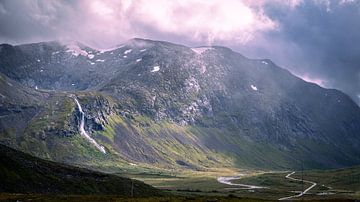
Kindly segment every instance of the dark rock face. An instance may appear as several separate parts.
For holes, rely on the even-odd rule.
[[[360,109],[349,97],[340,91],[322,88],[314,84],[305,82],[268,60],[251,60],[225,47],[212,47],[190,48],[165,42],[134,39],[115,49],[106,51],[95,50],[78,43],[63,45],[57,42],[43,43],[17,46],[1,45],[0,54],[0,70],[3,75],[25,86],[23,91],[32,90],[33,94],[40,93],[33,88],[52,90],[54,94],[63,91],[70,91],[74,93],[79,90],[84,90],[89,94],[80,98],[86,117],[86,129],[93,132],[102,131],[109,125],[109,117],[116,115],[132,121],[136,115],[148,117],[156,123],[168,122],[185,127],[213,128],[222,131],[228,131],[231,136],[224,137],[224,142],[215,141],[218,137],[200,137],[201,145],[219,151],[230,152],[239,158],[243,155],[242,146],[234,143],[233,139],[244,139],[257,145],[268,145],[286,157],[286,162],[299,162],[304,159],[310,167],[334,167],[358,164],[360,160],[360,133]],[[152,163],[163,160],[161,156],[132,130],[116,126],[115,147],[129,159],[140,159]],[[66,121],[69,129],[54,128],[60,134],[73,134],[76,129],[76,112],[73,104],[69,104],[70,120]],[[0,107],[0,113],[5,115],[18,113],[18,108],[7,107]],[[141,144],[142,152],[130,151],[131,148],[124,139]],[[42,101],[46,94],[44,90],[41,95],[33,96]],[[184,160],[177,160],[177,164],[183,166],[188,165]],[[142,128],[152,127],[147,123],[140,123]],[[43,138],[47,137],[46,133],[37,135]]]
[[[86,122],[85,126],[88,131],[102,131],[104,126],[108,124],[108,117],[112,115],[111,114],[115,112],[115,111],[110,104],[108,100],[101,96],[87,96],[85,102],[84,100],[85,105],[83,105],[83,110],[85,113],[85,122]],[[78,120],[80,115],[77,115]]]

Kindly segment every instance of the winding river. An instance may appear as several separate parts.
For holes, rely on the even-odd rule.
[[[252,185],[243,184],[235,183],[230,182],[233,180],[241,179],[243,175],[244,174],[240,174],[237,176],[223,177],[219,177],[218,176],[217,181],[220,183],[228,185],[235,186],[239,187],[239,189],[262,189],[266,187],[264,187]]]
[[[256,186],[254,185],[243,184],[237,183],[233,183],[230,181],[240,179],[245,175],[241,174],[237,175],[239,176],[222,177],[218,177],[217,180],[220,183],[233,186],[242,187],[238,189],[263,189],[267,187]],[[298,179],[296,178],[290,177],[296,172],[291,172],[284,177],[287,179],[289,179],[295,181],[303,181],[303,182],[311,184],[308,188],[298,194],[291,196],[284,197],[277,200],[290,200],[294,198],[297,198],[302,196],[308,192],[312,189],[318,184],[316,183],[311,181]]]

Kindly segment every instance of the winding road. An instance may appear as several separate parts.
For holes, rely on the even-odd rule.
[[[317,183],[311,181],[303,180],[291,177],[291,175],[295,174],[295,172],[293,172],[289,173],[289,174],[285,176],[285,178],[296,181],[302,181],[306,183],[313,184],[305,190],[299,194],[291,196],[285,197],[278,199],[279,200],[291,200],[289,199],[300,197],[307,193],[309,191],[317,185]]]
[[[224,177],[218,177],[217,180],[220,183],[228,185],[241,187],[243,187],[238,189],[263,189],[267,187],[265,187],[252,185],[233,183],[230,181],[240,179],[245,175],[241,174],[240,174],[236,176]],[[316,183],[311,181],[299,179],[291,177],[294,173],[295,175],[295,171],[286,175],[285,178],[288,179],[295,181],[303,181],[303,182],[311,184],[307,189],[303,191],[298,194],[291,196],[284,197],[277,200],[290,200],[294,198],[297,198],[302,196],[308,192],[312,189],[318,184]]]

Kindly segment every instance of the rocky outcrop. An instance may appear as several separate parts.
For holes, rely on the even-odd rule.
[[[360,163],[359,135],[360,127],[360,108],[345,94],[337,90],[325,89],[296,77],[267,59],[261,60],[249,59],[225,47],[209,47],[191,48],[165,42],[137,39],[132,39],[119,48],[107,51],[95,50],[80,44],[70,46],[54,42],[15,46],[3,45],[0,54],[0,70],[5,76],[14,80],[18,84],[2,82],[3,89],[18,89],[16,95],[10,91],[0,91],[2,97],[15,97],[9,103],[13,103],[15,107],[0,107],[2,114],[24,120],[24,116],[16,115],[20,106],[31,106],[38,102],[37,112],[23,121],[17,134],[35,132],[35,135],[26,136],[27,145],[45,139],[47,148],[57,148],[56,142],[67,142],[61,147],[67,147],[68,142],[57,137],[68,137],[74,142],[79,141],[76,135],[80,115],[71,99],[66,97],[70,94],[76,94],[82,104],[85,115],[85,128],[96,137],[105,142],[123,157],[132,160],[139,160],[150,163],[173,163],[181,166],[201,164],[208,156],[215,155],[213,151],[219,152],[242,163],[259,166],[276,162],[274,166],[290,167],[298,164],[302,159],[311,168],[347,166]],[[86,145],[74,143],[78,150],[96,156],[91,149],[86,150]],[[194,155],[181,160],[184,151],[194,149]],[[7,128],[6,135],[12,130]],[[200,161],[195,163],[192,158]],[[30,104],[24,100],[31,100]]]

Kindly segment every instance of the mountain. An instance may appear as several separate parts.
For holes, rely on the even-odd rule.
[[[262,60],[250,59],[225,47],[216,46],[192,48],[166,42],[138,39],[132,39],[120,46],[107,50],[97,50],[76,42],[64,44],[60,42],[46,42],[13,46],[5,44],[0,45],[1,100],[0,111],[0,141],[10,146],[43,158],[68,163],[102,167],[127,166],[134,168],[141,166],[203,170],[215,167],[264,168],[299,168],[302,164],[308,168],[334,168],[360,164],[360,108],[345,94],[337,90],[323,88],[315,84],[306,82],[267,59]],[[93,143],[80,134],[81,114],[75,98],[79,103],[84,115],[84,129],[96,143],[105,148],[105,154],[96,148]]]
[[[3,145],[0,145],[0,175],[1,179],[0,184],[0,192],[17,193],[30,193],[53,194],[85,194],[92,195],[111,194],[116,195],[129,196],[133,193],[134,196],[150,196],[161,195],[160,191],[139,181],[108,174],[100,173],[76,167],[61,164],[40,159],[18,151]]]

